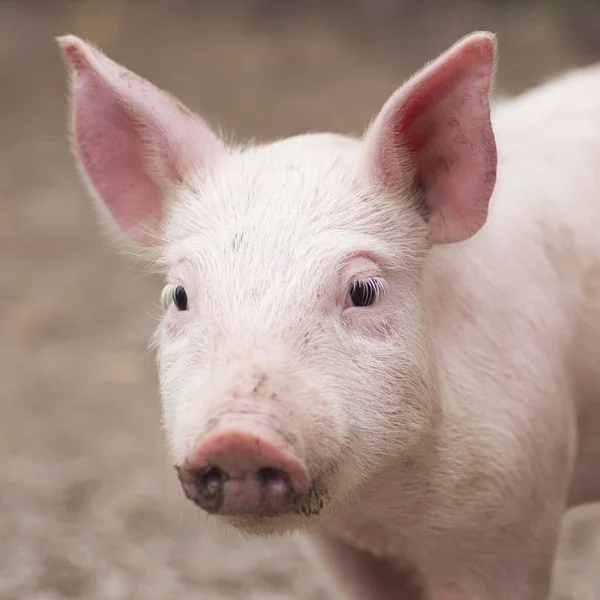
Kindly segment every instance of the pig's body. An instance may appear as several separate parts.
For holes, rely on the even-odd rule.
[[[75,38],[63,38],[60,45],[74,69],[74,140],[86,178],[117,224],[141,245],[155,244],[168,274],[166,313],[157,337],[165,426],[185,493],[196,504],[247,531],[265,534],[301,529],[310,532],[312,541],[350,600],[542,600],[546,597],[561,516],[568,505],[600,497],[600,286],[600,69],[581,70],[498,107],[493,122],[498,148],[498,177],[485,226],[488,204],[496,179],[496,152],[487,103],[495,48],[491,37],[479,33],[463,40],[393,95],[361,141],[330,134],[308,135],[247,149],[227,149],[203,122],[162,93]]]
[[[545,598],[543,584],[537,596],[518,575],[526,561],[539,568],[542,580],[547,569],[568,490],[569,504],[600,500],[600,67],[576,71],[497,107],[493,120],[499,151],[498,179],[486,225],[474,237],[459,244],[434,247],[427,269],[427,301],[440,378],[444,415],[434,436],[419,458],[406,465],[403,460],[368,483],[353,504],[333,516],[324,529],[352,546],[411,568],[417,567],[433,598]],[[341,578],[361,598],[392,598],[399,581],[393,577],[382,593],[374,591],[386,577],[370,565],[375,579],[352,580],[356,569],[345,565]],[[327,539],[327,550],[335,552],[335,560],[347,561],[352,552]]]

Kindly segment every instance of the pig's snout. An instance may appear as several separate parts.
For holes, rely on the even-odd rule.
[[[280,515],[290,511],[300,498],[309,491],[309,478],[303,463],[288,451],[257,435],[237,430],[230,430],[214,434],[202,441],[177,470],[186,497],[207,512],[222,515],[250,515],[266,517]]]

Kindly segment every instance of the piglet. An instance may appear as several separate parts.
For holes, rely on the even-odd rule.
[[[184,494],[198,507],[248,534],[307,533],[316,562],[325,566],[346,600],[541,600],[547,598],[561,517],[568,506],[600,498],[600,70],[595,67],[573,72],[494,108],[493,127],[489,109],[497,43],[490,33],[474,33],[461,40],[396,90],[359,140],[331,133],[303,135],[268,144],[233,146],[222,141],[204,121],[173,98],[71,34],[57,40],[72,74],[72,141],[81,172],[98,207],[128,242],[148,251],[167,275],[163,295],[165,311],[156,338],[165,429]]]

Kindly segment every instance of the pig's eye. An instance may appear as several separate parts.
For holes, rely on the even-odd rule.
[[[169,284],[165,286],[161,295],[161,303],[165,311],[172,304],[174,304],[178,310],[183,311],[187,310],[188,306],[188,301],[186,292],[183,286],[177,285]]]
[[[373,305],[385,291],[386,285],[382,279],[376,278],[370,278],[355,281],[349,286],[347,305],[357,307],[367,307]]]
[[[187,310],[188,301],[186,292],[183,286],[177,286],[173,291],[173,301],[178,310],[183,311]]]

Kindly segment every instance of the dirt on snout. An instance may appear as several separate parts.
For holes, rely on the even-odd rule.
[[[290,539],[250,540],[223,530],[185,499],[167,456],[161,431],[155,370],[147,345],[158,315],[160,279],[144,274],[129,257],[118,256],[98,232],[90,202],[77,176],[66,138],[67,111],[65,73],[53,37],[71,32],[99,44],[110,56],[180,97],[184,102],[239,138],[271,138],[312,130],[360,133],[391,92],[413,71],[470,30],[491,29],[499,33],[501,57],[498,90],[513,93],[567,68],[600,59],[600,9],[597,3],[518,2],[380,0],[286,3],[264,0],[216,2],[97,0],[4,1],[0,7],[0,600],[331,600],[319,571],[308,565]],[[593,506],[570,515],[559,562],[555,600],[600,598],[600,510]]]

